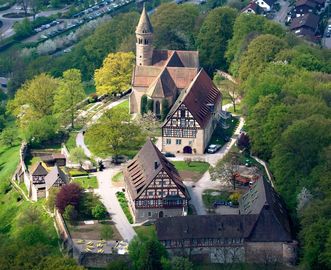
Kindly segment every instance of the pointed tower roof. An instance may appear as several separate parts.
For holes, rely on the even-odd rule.
[[[153,33],[153,28],[146,10],[145,6],[144,4],[143,10],[140,17],[139,22],[136,29],[136,33],[144,34],[145,33]]]

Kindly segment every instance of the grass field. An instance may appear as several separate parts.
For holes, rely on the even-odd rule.
[[[11,186],[9,180],[16,170],[19,160],[19,145],[8,148],[0,145],[0,205],[1,203],[0,212],[0,232],[8,242],[14,241],[18,245],[20,241],[24,241],[24,239],[17,238],[25,227],[17,222],[17,217],[29,208],[31,208],[31,203],[24,200],[20,194]],[[41,221],[42,219],[43,232],[47,237],[47,241],[44,243],[51,247],[54,254],[60,254],[58,247],[58,239],[57,234],[53,225],[53,219],[42,210]],[[35,239],[39,241],[44,241],[40,239]]]
[[[88,177],[80,177],[74,178],[73,177],[72,182],[80,184],[84,189],[88,189],[91,188],[95,189],[99,187],[98,186],[97,177],[95,176],[92,176]]]
[[[180,175],[185,181],[198,181],[202,176],[208,169],[210,165],[209,163],[205,162],[196,161],[192,161],[189,165],[184,161],[173,161],[172,163],[174,164]]]

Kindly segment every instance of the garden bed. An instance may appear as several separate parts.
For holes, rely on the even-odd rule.
[[[217,202],[232,202],[233,206],[238,205],[238,200],[241,195],[242,191],[238,189],[238,190],[231,191],[223,190],[218,190],[208,189],[203,192],[202,197],[202,198],[205,208],[210,210],[214,209],[214,203]],[[236,194],[237,195],[232,195],[234,194]]]
[[[87,177],[82,177],[72,178],[72,182],[80,184],[84,189],[88,189],[91,188],[96,189],[98,188],[98,184],[97,177],[95,176],[89,176],[91,177],[85,176]]]
[[[122,209],[128,220],[130,224],[133,224],[133,218],[130,211],[127,199],[126,198],[124,193],[122,192],[116,192],[116,196]]]
[[[116,240],[120,241],[123,240],[117,229],[113,222],[109,220],[104,220],[106,221],[94,221],[93,220],[94,224],[85,224],[84,222],[80,222],[76,225],[68,225],[69,230],[72,238],[76,239],[93,240]]]
[[[137,234],[140,238],[153,238],[156,234],[156,232],[155,225],[148,225],[144,226],[140,226],[134,227],[134,229]]]

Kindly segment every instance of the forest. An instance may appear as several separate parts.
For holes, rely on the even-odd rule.
[[[199,50],[201,66],[212,76],[218,69],[228,72],[238,79],[243,98],[242,111],[246,121],[246,129],[250,137],[252,154],[257,156],[268,162],[275,179],[276,188],[285,202],[291,215],[294,230],[300,246],[300,256],[299,267],[303,269],[331,269],[331,94],[331,51],[307,43],[288,32],[279,25],[261,16],[242,14],[238,11],[238,4],[231,2],[226,6],[215,8],[207,12],[202,12],[197,5],[162,4],[151,17],[154,28],[154,45],[158,48],[189,50]],[[94,71],[100,67],[104,59],[111,52],[134,52],[135,44],[134,32],[139,18],[139,12],[129,12],[117,16],[97,28],[94,33],[79,42],[70,53],[58,57],[48,56],[22,55],[18,49],[1,54],[0,67],[0,75],[12,74],[7,98],[14,98],[9,104],[7,110],[3,107],[1,111],[1,128],[12,125],[12,116],[20,105],[19,100],[23,98],[21,89],[28,89],[36,76],[44,76],[48,82],[66,87],[64,82],[74,80],[88,82],[92,80]],[[21,251],[13,251],[11,257],[1,256],[0,269],[11,262],[9,258],[28,256]],[[0,224],[0,236],[2,240],[11,232],[10,241],[22,241],[15,238],[16,233]],[[37,253],[41,244],[32,240],[24,246],[33,246]],[[55,94],[48,92],[52,99],[51,106],[56,106]],[[0,254],[4,252],[5,240],[0,242]],[[3,205],[6,194],[5,187],[0,199]],[[0,219],[9,214],[0,209]],[[40,269],[38,268],[16,268],[20,269]],[[74,69],[70,74],[65,71]],[[138,266],[133,269],[143,269]]]

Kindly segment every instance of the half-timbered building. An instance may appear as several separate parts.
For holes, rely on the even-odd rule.
[[[170,111],[162,127],[162,150],[167,152],[203,154],[209,142],[217,123],[220,119],[221,103],[221,94],[205,71],[202,68],[186,90],[183,91]]]
[[[138,223],[163,217],[168,217],[186,215],[189,195],[181,178],[173,164],[168,161],[152,142],[149,138],[137,155],[128,164],[124,169],[124,177],[130,209],[134,217],[135,222]]]
[[[59,168],[57,164],[53,167],[53,168],[48,174],[45,178],[46,188],[46,196],[47,198],[49,194],[49,190],[52,188],[58,188],[68,183],[68,176]]]
[[[40,198],[44,198],[46,195],[45,191],[46,193],[45,177],[47,176],[48,172],[44,166],[42,164],[40,161],[32,171],[31,178],[30,189],[32,189],[28,192],[32,194],[31,195],[32,199],[36,201]]]

